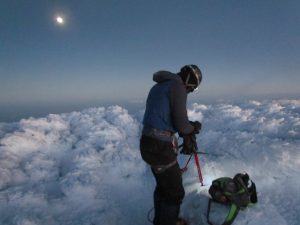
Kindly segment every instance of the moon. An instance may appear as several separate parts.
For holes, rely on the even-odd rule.
[[[56,18],[56,22],[61,25],[64,23],[64,19],[60,16],[59,16],[57,17]]]

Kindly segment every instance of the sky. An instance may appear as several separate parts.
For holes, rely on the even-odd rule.
[[[33,0],[0,0],[0,107],[6,112],[30,110],[37,106],[51,112],[60,109],[68,110],[80,105],[98,105],[121,101],[134,102],[141,102],[145,101],[149,88],[153,85],[152,74],[159,70],[167,70],[177,73],[184,64],[197,64],[203,72],[203,79],[200,89],[189,98],[195,101],[212,102],[222,99],[226,100],[266,98],[300,98],[300,78],[299,74],[300,64],[300,2],[296,0],[242,0],[208,1],[196,0],[190,1],[174,0],[154,1],[138,0],[88,0],[84,1],[74,0],[47,1]],[[64,20],[64,24],[57,24],[56,16],[61,16]]]

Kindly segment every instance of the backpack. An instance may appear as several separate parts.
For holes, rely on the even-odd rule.
[[[222,177],[212,181],[212,184],[209,189],[209,194],[211,195],[212,199],[209,200],[207,212],[207,221],[210,225],[214,225],[209,221],[209,215],[212,201],[223,204],[230,205],[230,209],[228,214],[223,224],[221,225],[228,225],[232,224],[238,213],[240,209],[246,208],[249,204],[253,203],[257,203],[257,196],[255,183],[250,179],[248,173],[237,173],[233,178],[227,177]]]

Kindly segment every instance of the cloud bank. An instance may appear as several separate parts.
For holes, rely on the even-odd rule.
[[[39,224],[63,224],[140,225],[147,224],[147,212],[152,206],[152,193],[154,186],[154,181],[148,167],[141,159],[139,152],[139,139],[141,127],[141,112],[131,116],[127,110],[118,106],[85,109],[81,112],[74,112],[57,115],[52,114],[44,118],[28,118],[15,123],[0,123],[0,224],[34,225]],[[234,224],[297,224],[299,220],[300,198],[298,194],[300,165],[300,100],[284,100],[280,101],[252,101],[241,104],[225,104],[209,105],[193,104],[188,111],[191,120],[201,120],[204,128],[198,138],[199,149],[212,155],[201,155],[200,160],[206,187],[201,187],[197,179],[195,166],[192,162],[184,176],[186,195],[181,213],[194,224],[204,223],[207,203],[207,190],[211,181],[219,176],[232,176],[238,172],[247,171],[256,183],[259,194],[259,204],[239,214]],[[187,157],[181,155],[178,159],[182,165]]]

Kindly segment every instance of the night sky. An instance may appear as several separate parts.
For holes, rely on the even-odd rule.
[[[221,99],[232,100],[275,98],[300,98],[300,0],[232,0],[216,1],[151,0],[68,0],[53,1],[47,0],[0,0],[0,106],[2,113],[10,114],[17,111],[22,116],[35,115],[34,109],[41,108],[47,113],[71,110],[87,106],[97,106],[118,102],[134,102],[145,101],[149,88],[153,85],[152,74],[161,69],[176,72],[185,64],[197,64],[203,72],[203,81],[199,90],[190,96],[193,101],[202,102],[214,102]],[[0,121],[11,120],[18,116],[8,118],[0,115]],[[60,15],[64,20],[64,24],[59,24],[56,19]]]

